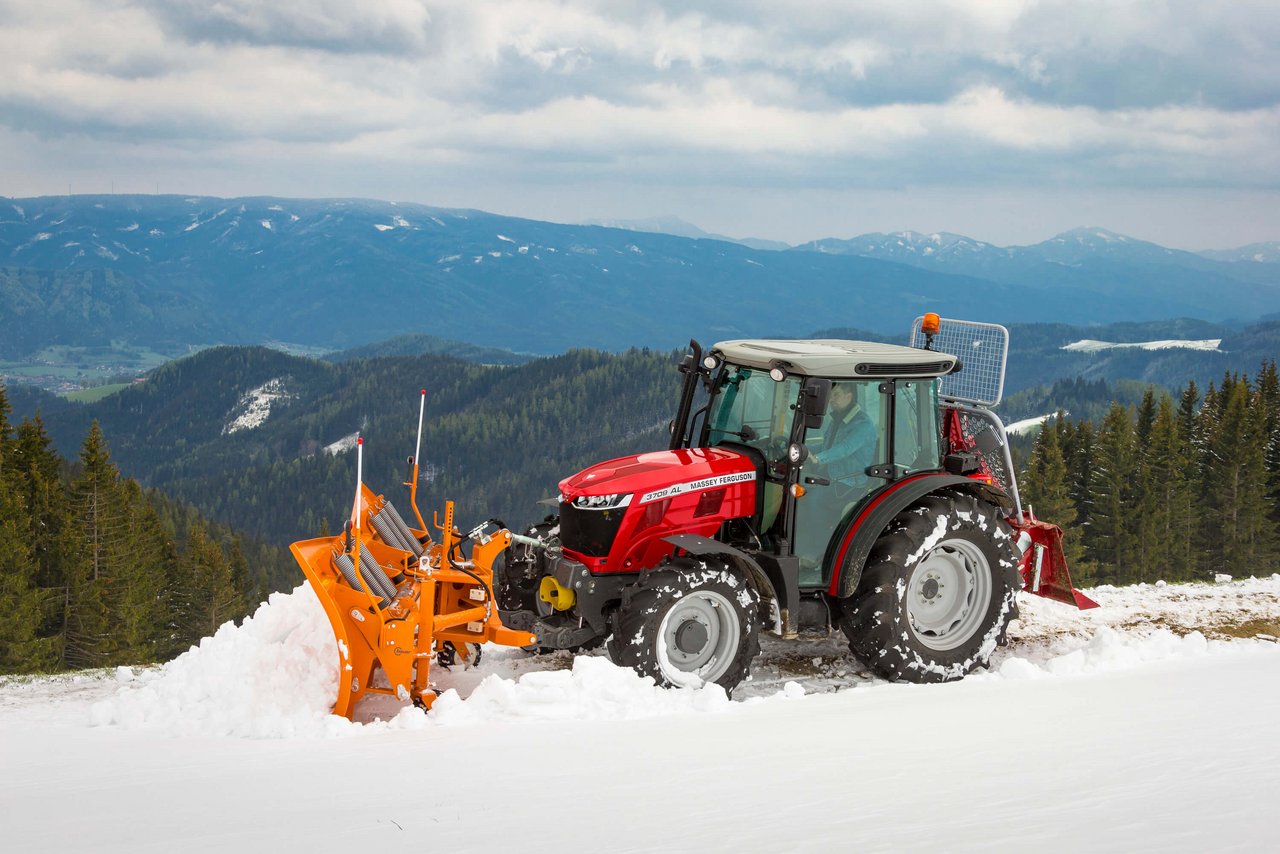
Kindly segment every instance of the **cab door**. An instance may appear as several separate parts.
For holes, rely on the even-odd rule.
[[[795,501],[793,552],[799,559],[800,587],[819,587],[829,575],[823,561],[832,536],[847,513],[871,491],[885,482],[867,475],[867,469],[883,462],[885,439],[890,411],[876,381],[835,380],[821,428],[806,430],[804,442],[809,454],[800,472],[799,482],[804,488],[804,495]],[[852,391],[850,409],[840,410],[838,403],[846,391]]]

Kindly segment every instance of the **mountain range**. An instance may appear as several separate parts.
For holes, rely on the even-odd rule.
[[[23,360],[52,345],[111,347],[144,346],[173,356],[193,345],[287,342],[323,349],[344,349],[413,333],[524,353],[559,353],[571,348],[675,347],[692,336],[705,339],[804,334],[820,326],[851,326],[883,332],[902,330],[922,311],[1004,322],[1050,321],[1087,324],[1186,317],[1241,322],[1280,311],[1280,262],[1216,260],[1092,229],[1069,233],[1032,247],[1001,248],[956,236],[880,235],[878,240],[822,241],[778,252],[734,243],[596,226],[558,224],[471,211],[374,201],[154,196],[78,196],[0,200],[0,319],[9,332],[0,342],[0,359]]]

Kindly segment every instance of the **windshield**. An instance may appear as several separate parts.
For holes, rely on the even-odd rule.
[[[707,445],[715,446],[728,442],[747,445],[761,450],[770,464],[784,457],[789,439],[799,388],[799,378],[789,377],[781,382],[774,381],[764,369],[729,366],[724,380],[710,406]]]

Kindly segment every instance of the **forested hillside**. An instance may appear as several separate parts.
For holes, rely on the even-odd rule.
[[[60,448],[72,448],[95,418],[113,441],[114,457],[124,471],[244,532],[282,543],[339,527],[348,510],[355,479],[355,463],[350,441],[359,430],[365,438],[365,476],[370,485],[394,497],[403,494],[407,455],[412,454],[421,389],[427,389],[420,492],[425,514],[448,498],[457,501],[460,523],[497,516],[517,526],[546,514],[536,501],[556,494],[558,481],[591,462],[666,445],[665,425],[673,413],[677,394],[676,354],[636,350],[617,355],[581,350],[512,367],[478,365],[439,355],[382,358],[334,363],[298,358],[262,348],[214,348],[155,370],[145,382],[89,405],[70,405],[50,397],[21,397],[25,407],[54,403],[44,420]],[[260,423],[253,423],[256,402],[269,398]]]
[[[225,526],[208,522],[192,508],[120,476],[99,426],[95,422],[82,441],[78,458],[70,464],[56,453],[39,417],[24,420],[13,430],[5,389],[0,385],[0,672],[32,672],[166,660],[213,632],[223,622],[243,616],[269,592],[287,584],[291,561],[284,550],[238,538]]]
[[[1256,378],[1230,373],[1201,393],[1194,381],[1186,385],[1177,397],[1149,388],[1135,408],[1114,402],[1100,422],[1060,417],[1051,421],[1039,433],[1021,481],[1024,501],[1033,505],[1038,516],[1065,528],[1067,559],[1076,583],[1125,583],[1213,579],[1218,572],[1234,576],[1271,574],[1280,562],[1280,383],[1274,360],[1263,364]]]

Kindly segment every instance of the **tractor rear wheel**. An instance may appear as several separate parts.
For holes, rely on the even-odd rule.
[[[759,650],[759,598],[743,577],[718,562],[678,557],[666,565],[644,574],[624,597],[621,607],[614,613],[609,652],[613,661],[654,679],[659,685],[683,687],[715,682],[729,691],[745,678]]]
[[[941,494],[928,496],[895,516],[873,546],[855,594],[841,601],[842,625],[854,654],[879,675],[891,680],[924,683],[955,681],[980,666],[986,666],[997,646],[1003,644],[1009,622],[1017,616],[1017,558],[1012,532],[992,506],[968,494]]]

